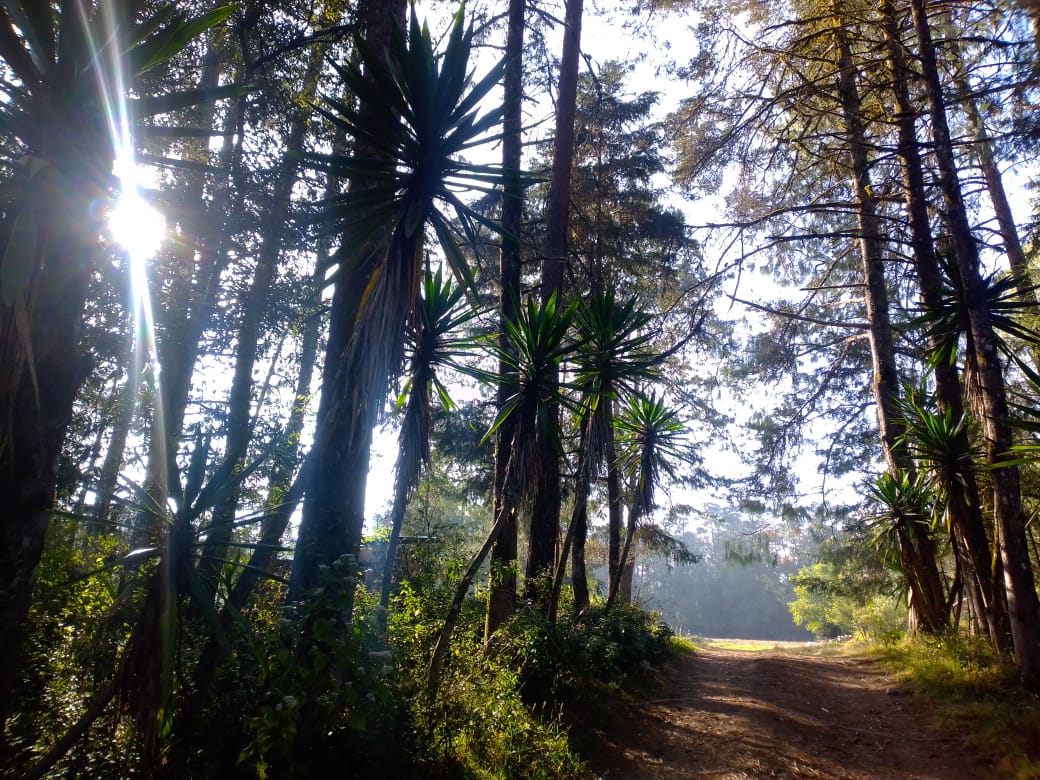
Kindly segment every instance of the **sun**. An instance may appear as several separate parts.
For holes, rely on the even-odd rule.
[[[110,233],[114,241],[124,248],[134,260],[143,260],[153,257],[162,243],[166,229],[165,217],[143,198],[135,185],[124,188],[110,212],[108,220]]]
[[[116,174],[120,181],[120,194],[108,214],[108,230],[113,240],[129,253],[131,261],[141,262],[154,257],[166,233],[166,218],[141,196],[138,184],[140,175],[135,166],[129,166]]]

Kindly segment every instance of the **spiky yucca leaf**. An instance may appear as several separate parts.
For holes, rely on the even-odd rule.
[[[893,570],[902,571],[900,535],[904,534],[911,537],[930,534],[936,516],[938,504],[934,491],[926,475],[920,472],[913,476],[901,471],[896,477],[886,471],[866,485],[865,492],[873,507],[867,522],[871,542],[883,564]]]
[[[635,480],[635,493],[633,499],[633,508],[641,517],[655,507],[654,495],[663,475],[675,476],[673,462],[682,458],[681,443],[684,427],[677,413],[667,408],[663,398],[657,398],[656,393],[649,396],[637,395],[631,398],[616,422],[619,431],[622,450],[619,459],[626,473]]]
[[[549,412],[555,402],[566,408],[573,408],[573,403],[567,396],[568,384],[556,381],[558,366],[576,351],[578,344],[568,336],[577,306],[576,301],[561,310],[555,293],[541,306],[530,298],[524,306],[517,302],[514,306],[516,318],[502,322],[508,344],[505,348],[495,339],[488,341],[489,349],[504,368],[503,383],[516,389],[501,405],[498,415],[482,441],[487,441],[511,416],[518,420],[514,435],[513,467],[517,476],[514,482],[520,485],[531,485],[536,481],[538,459],[534,441],[545,441],[560,449],[561,434],[558,418]]]
[[[436,57],[434,41],[427,26],[419,23],[413,6],[408,32],[394,31],[388,60],[358,40],[359,62],[336,68],[346,85],[362,103],[386,110],[363,112],[328,96],[318,110],[372,153],[366,157],[311,153],[304,156],[311,166],[352,179],[352,189],[323,203],[321,218],[327,230],[344,233],[341,259],[351,265],[377,263],[384,255],[372,251],[396,234],[403,240],[413,240],[428,227],[435,233],[453,273],[467,290],[472,284],[472,273],[460,249],[461,244],[475,245],[479,224],[497,231],[499,227],[463,202],[457,194],[463,190],[493,193],[503,180],[499,167],[468,163],[461,154],[496,137],[491,132],[500,122],[502,110],[499,105],[481,114],[479,107],[500,78],[505,64],[500,62],[475,84],[467,70],[473,43],[473,29],[464,25],[461,13],[457,15],[442,56]]]
[[[650,315],[638,309],[635,296],[619,303],[613,290],[605,292],[596,290],[578,307],[575,318],[576,331],[581,345],[574,358],[574,386],[579,394],[579,416],[588,429],[586,444],[589,450],[589,464],[598,464],[601,460],[608,427],[613,425],[613,401],[621,393],[635,394],[641,384],[656,377],[663,357],[649,350],[652,336],[647,329],[651,321]]]
[[[1018,278],[1009,273],[995,272],[986,278],[986,305],[997,340],[998,348],[1004,356],[1026,374],[1034,385],[1040,386],[1040,377],[1033,366],[1019,355],[1019,344],[1025,344],[1031,348],[1040,348],[1040,333],[1022,321],[1022,314],[1035,309],[1035,303],[1022,297]],[[961,280],[952,258],[941,255],[943,289],[940,294],[941,308],[934,311],[924,311],[910,323],[912,327],[923,327],[928,335],[938,341],[939,349],[930,357],[933,362],[953,363],[956,359],[958,340],[970,331],[968,309]]]
[[[940,506],[945,506],[950,489],[963,490],[969,473],[982,461],[983,454],[971,435],[969,418],[964,414],[957,420],[949,410],[941,414],[935,407],[934,401],[920,388],[906,387],[898,405],[904,425],[904,432],[900,440],[910,455],[922,465],[922,477]]]

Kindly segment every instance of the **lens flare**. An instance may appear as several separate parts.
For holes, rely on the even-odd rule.
[[[121,182],[121,192],[109,215],[108,222],[111,235],[114,241],[124,248],[129,254],[132,271],[136,273],[134,266],[143,266],[146,261],[154,256],[162,244],[166,228],[165,218],[143,198],[136,183],[124,176],[117,174]]]

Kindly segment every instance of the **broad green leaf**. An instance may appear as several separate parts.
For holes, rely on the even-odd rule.
[[[160,35],[156,46],[150,46],[150,40],[141,44],[142,56],[137,60],[136,69],[139,75],[167,61],[186,47],[203,33],[227,19],[237,9],[237,5],[227,5],[202,14],[194,19],[183,22],[164,34]]]

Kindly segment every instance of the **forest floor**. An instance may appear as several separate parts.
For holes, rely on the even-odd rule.
[[[671,780],[681,778],[811,778],[909,780],[953,780],[1004,777],[992,759],[953,734],[938,729],[928,703],[912,697],[867,657],[809,655],[803,643],[753,643],[710,640],[692,654],[686,653],[668,663],[636,698],[617,712],[584,752],[593,775],[604,780]]]

